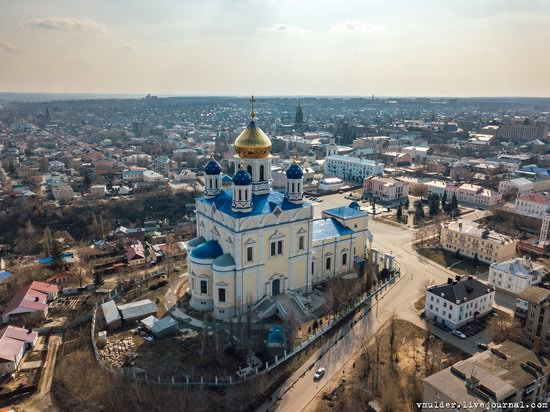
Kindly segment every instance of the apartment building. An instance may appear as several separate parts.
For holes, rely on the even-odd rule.
[[[540,122],[528,125],[518,124],[501,125],[496,132],[496,137],[503,140],[526,141],[532,141],[537,139],[546,140],[548,135],[548,124],[545,122]]]
[[[487,285],[471,277],[463,278],[457,275],[455,279],[449,277],[447,283],[428,287],[426,294],[425,309],[425,314],[426,318],[454,330],[470,322],[491,312],[493,307],[495,294],[495,287]]]
[[[478,259],[483,262],[489,263],[505,261],[513,258],[516,252],[517,240],[484,227],[476,223],[469,221],[442,222],[440,242],[443,249],[452,252],[457,252],[461,255],[466,257],[473,258],[477,255]]]
[[[364,159],[340,155],[332,155],[325,158],[324,174],[339,177],[345,181],[356,182],[363,182],[365,178],[374,175],[382,175],[384,165],[380,162],[368,159]]]
[[[74,196],[74,192],[71,186],[67,184],[58,184],[60,185],[55,185],[51,187],[51,191],[53,196],[55,200],[62,202],[70,201]]]
[[[506,341],[485,351],[476,354],[424,379],[423,403],[420,408],[425,411],[437,409],[448,411],[501,411],[512,412],[539,410],[543,409],[536,409],[536,402],[548,402],[549,392],[548,386],[550,371],[550,364],[536,352],[512,341]],[[508,403],[511,407],[501,407],[502,403]]]
[[[528,194],[523,194],[517,197],[515,201],[515,208],[517,213],[526,216],[539,218],[543,218],[545,214],[550,211],[550,196],[545,194],[537,193],[532,193]]]
[[[364,179],[363,187],[365,194],[370,196],[384,203],[407,199],[409,192],[409,183],[397,180],[391,177],[372,176]]]
[[[128,169],[123,171],[123,182],[126,183],[130,183],[143,182],[144,180],[144,173],[147,169],[143,167],[132,167]]]
[[[516,317],[523,320],[523,343],[537,350],[546,355],[550,356],[550,290],[535,286],[531,286],[526,289],[518,296],[516,304]]]
[[[488,279],[489,284],[511,293],[518,294],[522,292],[530,286],[538,284],[542,279],[544,275],[543,266],[525,258],[515,258],[507,261],[491,263]]]
[[[481,207],[491,207],[495,206],[502,201],[502,194],[493,190],[484,188],[480,186],[468,183],[465,183],[459,186],[453,185],[455,186],[450,185],[446,188],[448,196],[452,196],[453,192],[456,195],[458,202]]]

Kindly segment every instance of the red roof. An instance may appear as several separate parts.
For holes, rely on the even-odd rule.
[[[531,202],[541,204],[548,204],[550,201],[547,196],[544,195],[540,193],[532,193],[530,194],[523,194],[519,196],[518,195],[518,200],[529,202]]]
[[[58,290],[57,286],[43,282],[33,281],[32,283],[21,289],[19,289],[4,310],[4,314],[11,312],[18,308],[22,308],[40,311],[46,310],[47,306],[47,294],[57,292]]]
[[[21,352],[21,350],[25,343],[35,344],[34,343],[37,337],[37,332],[30,331],[24,328],[9,325],[1,330],[0,331],[0,359],[8,361],[15,361],[16,356]]]

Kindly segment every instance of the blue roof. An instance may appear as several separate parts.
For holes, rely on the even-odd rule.
[[[360,210],[360,205],[356,202],[354,201],[350,203],[349,207],[353,209],[357,209]]]
[[[331,215],[335,217],[342,218],[349,218],[365,216],[367,215],[367,213],[358,209],[351,207],[352,205],[348,206],[340,207],[331,209],[323,210],[323,213]]]
[[[233,179],[229,176],[228,175],[224,175],[222,178],[222,182],[226,183],[227,182],[232,182]]]
[[[286,170],[286,174],[287,178],[292,179],[301,179],[303,176],[303,171],[301,167],[296,163],[294,163]]]
[[[219,244],[216,240],[210,240],[206,242],[193,249],[191,253],[191,257],[202,259],[214,259],[223,254],[223,250]]]
[[[239,168],[233,177],[233,181],[234,185],[239,185],[241,186],[246,185],[250,185],[252,181],[252,179],[249,173],[245,170],[241,168]]]
[[[327,218],[313,221],[313,233],[312,235],[313,241],[319,241],[327,239],[344,235],[352,234],[353,230],[343,225],[333,218]]]
[[[0,283],[5,281],[13,276],[13,274],[9,272],[5,271],[0,271]]]
[[[198,198],[199,201],[210,205],[215,204],[218,210],[230,216],[239,218],[247,216],[252,216],[272,213],[278,206],[282,211],[310,207],[308,203],[304,202],[303,204],[294,204],[286,200],[283,193],[273,191],[268,194],[260,195],[252,195],[252,202],[253,204],[251,212],[233,212],[231,208],[232,202],[232,190],[225,190],[213,199],[206,199],[203,197]]]
[[[218,175],[221,173],[222,169],[221,165],[213,158],[205,165],[204,171],[206,175]]]
[[[267,342],[270,343],[277,343],[281,344],[284,343],[284,339],[283,334],[282,327],[277,325],[278,326],[274,326],[268,334],[267,338]]]

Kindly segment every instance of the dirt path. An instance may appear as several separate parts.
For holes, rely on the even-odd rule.
[[[21,404],[16,406],[14,409],[18,411],[33,412],[45,411],[58,412],[57,408],[53,403],[51,396],[51,388],[58,350],[62,342],[63,337],[62,333],[55,333],[50,336],[48,344],[48,351],[41,375],[37,392],[27,400]]]

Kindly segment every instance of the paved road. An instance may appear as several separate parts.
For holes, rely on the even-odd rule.
[[[402,319],[409,321],[423,328],[425,324],[419,318],[412,306],[420,294],[420,290],[428,280],[432,283],[443,283],[450,277],[455,277],[455,273],[417,254],[411,247],[411,230],[390,225],[371,219],[368,226],[374,237],[373,247],[383,252],[393,252],[402,270],[402,278],[363,319],[358,322],[350,332],[329,349],[330,342],[320,350],[329,350],[319,361],[319,352],[314,353],[273,395],[273,399],[282,398],[274,403],[268,401],[257,410],[262,411],[302,411],[322,390],[325,385],[338,374],[342,374],[342,368],[359,348],[362,341],[374,335],[394,312]],[[320,217],[321,210],[346,204],[340,195],[323,197],[324,202],[314,206],[315,217]],[[470,353],[477,350],[474,346],[477,339],[485,341],[486,337],[479,337],[462,340],[453,336],[442,335],[443,337]],[[325,377],[319,383],[313,382],[313,374],[318,367],[326,367]],[[468,216],[471,221],[486,215],[487,211],[475,211]]]

